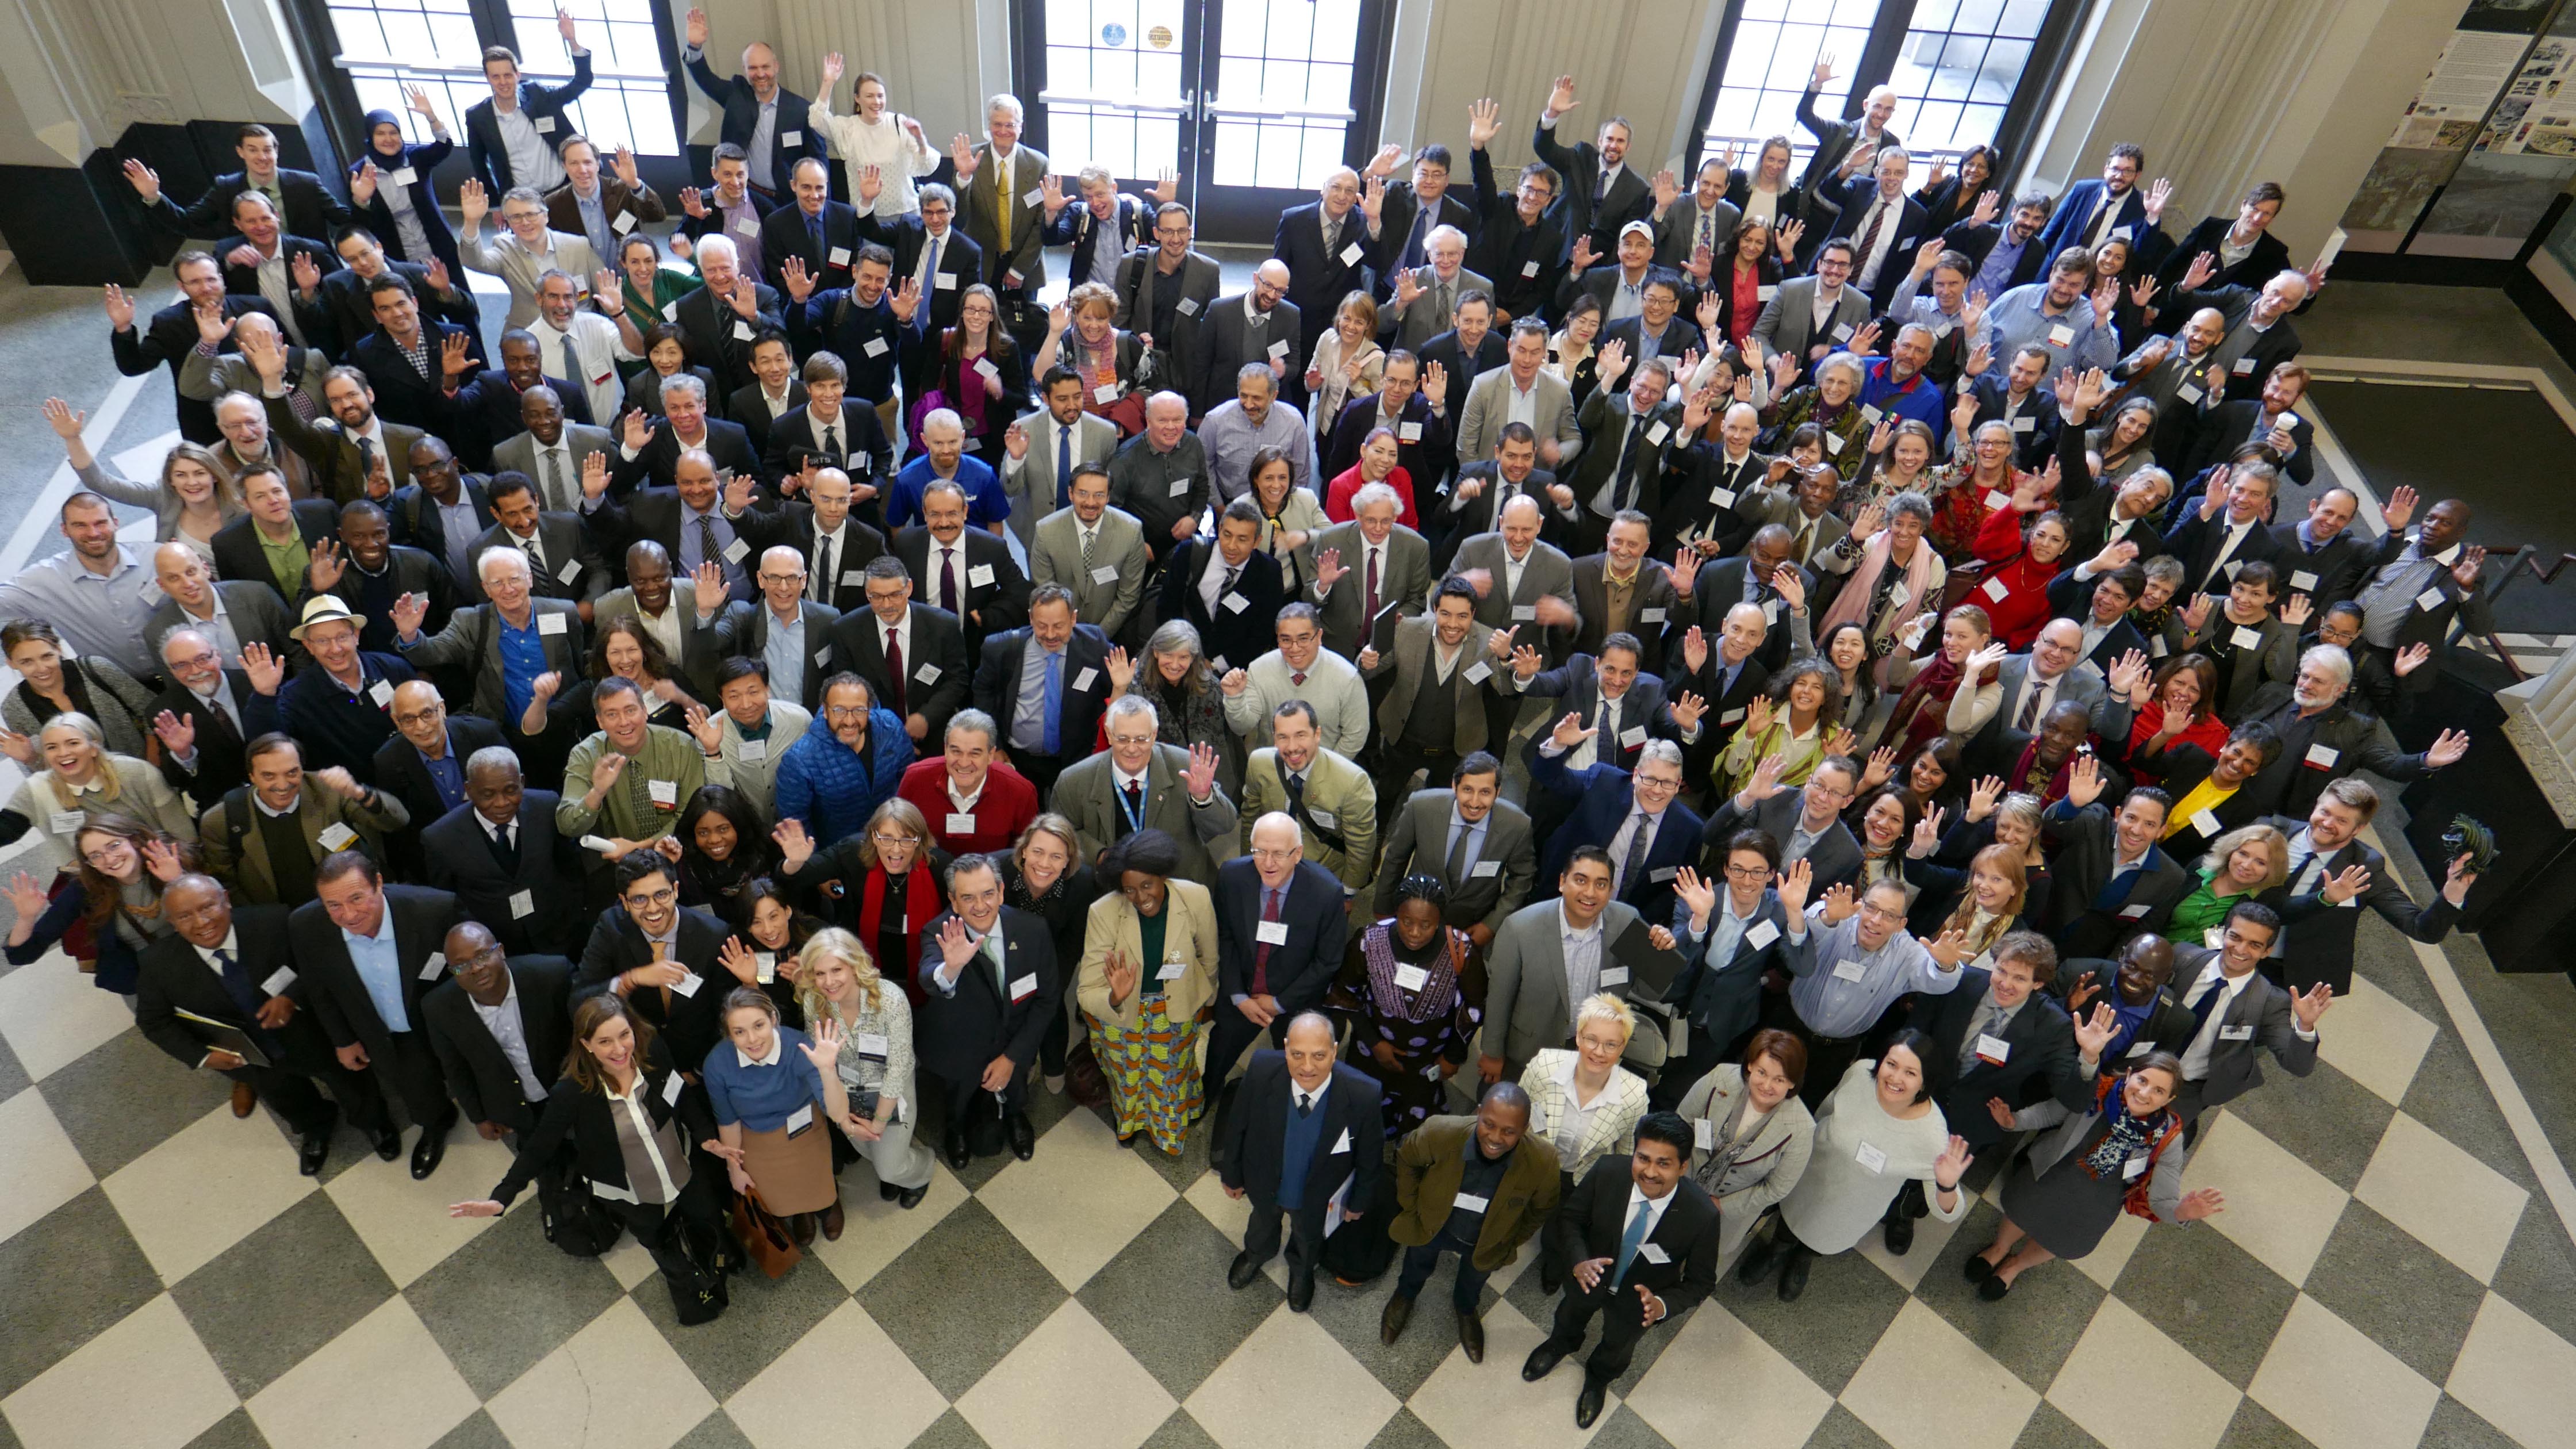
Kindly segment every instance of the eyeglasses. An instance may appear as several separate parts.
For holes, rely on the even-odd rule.
[[[1635,788],[1669,791],[1676,791],[1681,787],[1682,781],[1676,777],[1650,776],[1640,774],[1634,778]]]
[[[656,908],[669,907],[677,898],[674,890],[667,888],[655,892],[647,893],[641,892],[631,893],[623,898],[629,906],[648,906]]]
[[[1295,860],[1301,855],[1302,851],[1293,849],[1271,849],[1255,848],[1249,853],[1256,862],[1278,863]]]
[[[901,833],[878,832],[871,834],[870,838],[873,843],[882,848],[900,846],[916,846],[920,843],[915,837]]]
[[[1729,865],[1723,868],[1725,876],[1734,880],[1757,883],[1768,880],[1770,873],[1769,867],[1763,865],[1745,866]]]
[[[167,660],[173,668],[184,671],[208,668],[216,664],[220,658],[216,653],[209,651],[202,651],[188,657]]]
[[[81,852],[82,859],[90,864],[103,867],[129,854],[133,848],[126,842],[118,840],[110,844]]]
[[[871,711],[866,707],[838,706],[826,705],[826,718],[833,721],[859,721],[867,719]]]

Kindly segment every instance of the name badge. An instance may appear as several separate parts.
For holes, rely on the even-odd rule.
[[[2211,950],[2216,950],[2222,948],[2224,937],[2224,929],[2219,927],[2212,927],[2204,930],[2202,934],[2204,947]]]
[[[318,836],[318,841],[326,850],[335,851],[345,849],[359,839],[357,832],[345,823],[335,822],[321,831]]]
[[[2253,1025],[2249,1023],[2238,1025],[2223,1025],[2220,1032],[2220,1039],[2227,1041],[2251,1041],[2254,1033]]]
[[[654,804],[666,807],[675,807],[678,797],[676,781],[657,779],[648,780],[648,794]]]
[[[1337,813],[1331,811],[1309,807],[1308,813],[1318,826],[1325,829],[1337,828],[1338,823]]]
[[[1762,284],[1757,286],[1757,302],[1769,303],[1776,295],[1778,288],[1776,284]]]
[[[1190,963],[1183,961],[1168,961],[1159,969],[1157,980],[1167,981],[1179,979],[1189,971]]]
[[[2006,598],[2009,591],[2003,579],[1999,577],[1988,580],[1981,588],[1979,592],[1989,600],[2000,602]]]
[[[2237,626],[2232,632],[2230,642],[2235,648],[2250,648],[2259,647],[2263,641],[2260,629],[2244,626]]]
[[[2013,418],[2010,423],[2011,430],[2017,434],[2025,434],[2035,431],[2036,418],[2026,416]]]
[[[1823,435],[1822,440],[1829,454],[1838,455],[1843,449],[1846,441],[1839,435],[1828,432]]]
[[[760,228],[755,218],[747,213],[735,221],[732,229],[739,235],[756,239],[760,234]],[[671,310],[666,308],[666,313]],[[675,302],[673,308],[677,307]]]
[[[391,172],[388,178],[394,185],[408,187],[417,181],[417,171],[411,167],[402,167]]]
[[[1883,413],[1878,407],[1865,405],[1860,410],[1863,419],[1866,424],[1873,427],[1882,419]]]
[[[1115,402],[1121,394],[1118,384],[1110,383],[1094,388],[1092,394],[1096,403],[1106,404]]]
[[[1091,577],[1094,583],[1104,585],[1116,583],[1120,576],[1118,568],[1113,565],[1098,565],[1091,572]]]
[[[2131,904],[2123,907],[2118,913],[2120,919],[2133,921],[2143,919],[2149,912],[2151,908],[2148,904]]]
[[[2001,490],[1989,489],[1985,494],[1982,501],[1985,507],[1991,510],[2000,510],[2009,507],[2012,502],[2011,495]]]
[[[1001,377],[996,366],[988,357],[979,357],[972,370],[981,378],[998,383]]]
[[[631,232],[637,223],[632,213],[621,210],[612,223],[612,231],[621,236]]]
[[[1833,968],[1832,974],[1837,979],[1856,983],[1862,980],[1864,974],[1862,964],[1857,960],[1847,958],[1837,962]]]
[[[1845,323],[1832,329],[1830,336],[1835,342],[1847,342],[1855,333],[1855,326],[1850,323]]]
[[[1866,1171],[1874,1175],[1881,1174],[1887,1163],[1886,1153],[1876,1145],[1864,1142],[1858,1146],[1855,1156],[1856,1162]]]
[[[523,919],[535,914],[536,908],[532,890],[520,890],[511,895],[508,903],[513,919]]]
[[[1260,943],[1274,945],[1285,945],[1288,937],[1288,923],[1264,921],[1258,924],[1256,930],[1256,940]]]
[[[1644,742],[1647,732],[1643,726],[1634,726],[1620,732],[1618,736],[1619,743],[1625,748],[1636,748]]]
[[[2157,1049],[2154,1040],[2142,1038],[2132,1043],[2124,1054],[2124,1059],[2132,1059],[2145,1056]]]
[[[560,583],[570,584],[580,572],[581,566],[580,560],[576,557],[567,559],[557,571],[556,575]]]
[[[772,951],[761,951],[754,953],[756,983],[767,985],[775,981],[776,976],[777,954]]]
[[[1531,621],[1536,619],[1536,612],[1534,604],[1512,605],[1511,618],[1515,621]]]
[[[1394,969],[1394,979],[1399,988],[1408,991],[1419,991],[1428,983],[1428,971],[1424,967],[1399,964]]]
[[[1419,442],[1422,436],[1422,425],[1418,422],[1399,422],[1398,432],[1399,442]]]
[[[746,762],[766,761],[767,756],[767,740],[745,739],[739,742],[737,757]]]
[[[1667,611],[1665,607],[1658,606],[1649,608],[1641,609],[1638,622],[1651,624],[1665,622],[1667,617]]]
[[[390,706],[394,691],[390,681],[379,679],[370,686],[367,691],[368,698],[381,708]]]
[[[827,264],[835,266],[846,266],[850,258],[849,248],[843,247],[831,247],[827,254]]]
[[[1085,667],[1074,678],[1070,686],[1074,691],[1089,691],[1098,677],[1097,668]]]
[[[841,572],[840,583],[841,587],[863,587],[866,575],[863,569],[846,569]]]
[[[1911,250],[1914,246],[1916,241],[1916,237],[1908,235],[1899,237],[1895,244],[1894,251],[1903,252]]]
[[[1490,677],[1492,672],[1487,664],[1480,660],[1466,669],[1463,673],[1464,680],[1471,684],[1480,684]]]
[[[737,538],[722,550],[722,557],[726,562],[738,564],[749,553],[749,546],[743,539]]]
[[[2254,372],[2255,362],[2249,355],[2235,359],[2230,368],[2232,376],[2249,376]]]
[[[1760,949],[1768,946],[1780,936],[1780,930],[1773,922],[1765,920],[1758,923],[1744,933],[1743,940],[1745,945],[1754,949]]]
[[[1352,1139],[1350,1131],[1345,1128],[1334,1144],[1328,1155],[1341,1155],[1349,1152],[1352,1147]]]
[[[2339,759],[2339,750],[2319,744],[2309,746],[2303,758],[2303,763],[2308,766],[2323,769],[2332,768]]]
[[[560,613],[539,613],[537,620],[537,631],[541,637],[558,636],[565,635],[568,630],[568,616]]]
[[[813,1104],[808,1102],[786,1118],[784,1125],[787,1135],[792,1139],[811,1129],[814,1123],[815,1115]]]
[[[2447,602],[2438,587],[2430,587],[2415,597],[2414,603],[2417,609],[2429,612],[2440,608]]]
[[[1901,608],[1911,600],[1912,596],[1910,586],[1902,581],[1892,586],[1890,593],[1890,601],[1893,606]]]
[[[1020,201],[1025,206],[1038,206],[1043,204],[1043,193],[1042,188],[1032,188],[1022,194]]]
[[[556,119],[551,116],[535,117],[534,124],[535,130],[541,134],[552,134],[556,129]]]
[[[1290,353],[1290,344],[1286,339],[1270,342],[1267,351],[1268,356],[1274,359],[1285,359]]]
[[[2010,1044],[1989,1033],[1981,1033],[1976,1044],[1976,1056],[1990,1064],[2001,1065],[2008,1061]]]
[[[1183,497],[1191,490],[1191,480],[1185,478],[1171,482],[1168,491],[1168,496],[1176,498]]]
[[[667,1105],[676,1106],[685,1085],[685,1080],[679,1072],[674,1070],[667,1076],[665,1086],[661,1094]]]
[[[2169,647],[2166,640],[2160,633],[2149,637],[2150,651],[2153,657],[2160,659],[2166,657],[2169,652]]]
[[[1176,305],[1176,311],[1183,316],[1193,316],[1197,313],[1199,306],[1197,299],[1184,297]]]
[[[661,310],[661,314],[666,321],[676,321],[676,315],[679,303],[677,299],[665,304]]]
[[[955,290],[957,283],[957,275],[942,270],[934,275],[934,290]]]
[[[2141,1157],[2129,1159],[2123,1164],[2123,1181],[2133,1181],[2143,1174],[2148,1165],[2148,1159]]]
[[[272,996],[281,994],[290,987],[297,978],[296,973],[291,967],[281,967],[261,983],[261,991]]]
[[[1525,279],[1534,279],[1540,274],[1540,263],[1534,259],[1523,263],[1520,275]]]
[[[1664,867],[1650,871],[1647,878],[1650,884],[1662,884],[1671,882],[1676,878],[1678,867]]]
[[[1338,255],[1341,262],[1347,266],[1356,265],[1364,254],[1364,250],[1360,243],[1355,241],[1346,245]]]
[[[738,341],[749,342],[754,340],[755,334],[751,326],[745,322],[738,321],[733,324],[732,335]]]
[[[916,668],[912,677],[918,682],[925,685],[935,685],[942,673],[940,667],[934,664],[925,662]]]
[[[1230,613],[1240,613],[1248,607],[1248,600],[1238,592],[1228,592],[1220,601],[1221,607]]]
[[[967,580],[969,587],[987,587],[994,584],[995,573],[992,565],[970,565],[967,571]]]
[[[67,836],[75,834],[81,829],[86,819],[84,811],[69,811],[51,812],[49,830],[53,833]]]
[[[778,139],[781,146],[788,147],[798,147],[803,145],[803,139],[801,131],[792,130],[781,133]]]
[[[1710,503],[1720,507],[1733,507],[1738,496],[1735,490],[1722,486],[1712,487],[1709,496]]]
[[[1646,440],[1652,445],[1661,445],[1669,435],[1669,429],[1666,424],[1659,422],[1649,428],[1646,433]]]
[[[945,833],[952,835],[972,835],[976,830],[976,816],[971,813],[958,813],[952,812],[945,815],[943,828]]]
[[[2063,323],[2051,326],[2047,335],[2049,343],[2056,346],[2066,346],[2071,344],[2075,337],[2074,328]]]
[[[1499,874],[1501,862],[1494,860],[1480,860],[1471,869],[1469,873],[1471,879],[1492,878]]]
[[[1747,711],[1744,707],[1722,713],[1719,717],[1720,726],[1727,726],[1741,723],[1744,719]]]
[[[887,1059],[890,1049],[889,1037],[882,1033],[860,1033],[851,1038],[851,1048],[860,1058],[882,1062]]]
[[[423,982],[436,981],[446,966],[446,959],[442,952],[430,952],[416,976]]]
[[[1460,1192],[1453,1197],[1453,1209],[1483,1214],[1489,1210],[1489,1201],[1488,1197]]]
[[[1039,979],[1033,972],[1012,980],[1009,984],[1009,999],[1014,1003],[1024,1000],[1036,991]]]
[[[2319,582],[2317,575],[2311,571],[2295,570],[2290,574],[2290,583],[2293,590],[2302,592],[2313,591]]]
[[[1639,1245],[1639,1253],[1647,1262],[1657,1265],[1667,1265],[1670,1261],[1669,1254],[1664,1248],[1651,1242],[1644,1242]]]
[[[1602,971],[1599,984],[1604,988],[1625,985],[1629,982],[1631,973],[1627,967],[1613,967]]]
[[[862,346],[863,355],[871,358],[883,356],[890,350],[888,343],[882,338],[869,338]]]

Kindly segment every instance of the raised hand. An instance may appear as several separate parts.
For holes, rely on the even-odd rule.
[[[1863,777],[1860,783],[1860,793],[1865,794],[1883,784],[1892,778],[1898,748],[1891,743],[1873,750],[1864,765]]]
[[[2184,609],[2182,617],[2186,628],[2196,634],[2204,627],[2215,605],[2215,598],[2206,592],[2194,596],[2190,604]]]
[[[128,158],[123,164],[122,171],[126,178],[146,205],[156,205],[160,196],[160,185],[156,170],[137,159]]]
[[[1248,675],[1244,669],[1238,667],[1228,671],[1220,680],[1220,687],[1223,693],[1229,697],[1241,697],[1248,687]]]
[[[284,667],[267,644],[256,642],[244,644],[241,657],[242,667],[257,694],[275,696],[284,676]]]
[[[2292,1008],[2295,1021],[2301,1030],[2313,1033],[2322,1016],[2332,1005],[2334,998],[2331,986],[2324,982],[2318,982],[2308,991],[2293,998]]]
[[[1613,387],[1628,365],[1627,351],[1623,342],[1613,339],[1603,342],[1596,355],[1596,370],[1600,387],[1606,389]]]
[[[781,821],[772,831],[773,842],[778,846],[783,861],[790,870],[801,868],[815,854],[815,844],[801,821],[792,818]]]
[[[1186,793],[1192,801],[1211,799],[1215,785],[1219,757],[1213,745],[1198,741],[1190,746],[1190,764],[1184,778]]]
[[[1686,632],[1683,643],[1684,662],[1689,673],[1697,674],[1705,667],[1709,652],[1709,645],[1707,637],[1699,626],[1693,625]]]
[[[1715,881],[1701,877],[1694,869],[1685,866],[1678,870],[1675,881],[1676,895],[1689,907],[1694,930],[1704,929],[1715,908],[1717,896],[1717,886]]]
[[[469,356],[471,337],[460,331],[448,335],[442,340],[440,361],[443,374],[450,384],[470,368],[480,364],[480,359]]]
[[[1551,741],[1561,750],[1571,749],[1586,739],[1594,738],[1598,733],[1598,727],[1586,728],[1583,723],[1583,716],[1580,712],[1570,711],[1556,723],[1551,732]]]
[[[2091,806],[2100,796],[2105,784],[2099,758],[2089,752],[2079,754],[2071,764],[2067,801],[2079,810]]]
[[[316,543],[311,551],[307,574],[313,593],[329,593],[340,582],[346,571],[347,561],[342,555],[338,540],[325,538]]]
[[[2451,570],[2452,579],[2463,589],[2474,589],[2478,587],[2482,568],[2486,555],[2486,550],[2483,546],[2471,545],[2463,549],[2459,562]]]
[[[2089,1016],[2079,1018],[2074,1025],[2074,1033],[2082,1058],[2098,1062],[2117,1028],[2117,1014],[2108,1001],[2095,1004]]]
[[[1483,98],[1471,103],[1469,110],[1468,138],[1470,149],[1484,149],[1499,132],[1499,104],[1490,98]]]
[[[162,742],[166,752],[176,758],[185,759],[193,754],[195,731],[193,720],[184,719],[169,710],[162,710],[152,721],[155,734]]]
[[[7,899],[19,920],[32,923],[43,915],[49,903],[49,899],[45,884],[29,873],[20,870],[11,877],[6,888]]]
[[[718,961],[741,985],[758,985],[758,968],[755,954],[745,945],[739,936],[729,936],[719,949]]]
[[[1105,666],[1113,686],[1113,695],[1126,693],[1136,673],[1134,661],[1123,646],[1113,646],[1106,655]]]
[[[1848,883],[1839,883],[1827,888],[1822,899],[1822,918],[1827,925],[1837,925],[1857,914],[1860,899]]]
[[[2392,492],[2382,511],[2386,526],[2392,533],[2401,530],[2410,522],[2419,503],[2419,496],[2410,485],[2398,485]]]
[[[1753,774],[1740,794],[1746,802],[1756,804],[1771,798],[1785,789],[1780,780],[1786,768],[1786,760],[1783,754],[1776,752],[1767,755],[1757,763]]]
[[[1707,708],[1707,701],[1695,693],[1685,690],[1670,705],[1677,726],[1686,735],[1695,733]]]
[[[363,788],[345,766],[331,766],[320,770],[308,772],[307,777],[332,793],[345,799],[356,800],[363,792]]]
[[[1775,877],[1775,888],[1785,914],[1794,922],[1803,915],[1812,881],[1812,868],[1806,858],[1802,857],[1790,863],[1789,867]]]
[[[1938,965],[1945,970],[1954,969],[1971,955],[1968,938],[1964,927],[1951,926],[1944,929],[1936,939],[1923,943]]]
[[[2291,596],[2290,600],[2281,607],[2280,616],[2283,622],[2295,628],[2304,626],[2313,615],[2313,602],[2307,594],[2299,593]]]
[[[490,204],[488,195],[480,180],[468,179],[460,185],[459,198],[460,217],[469,235],[477,230],[482,219],[489,212]]]
[[[827,1016],[813,1025],[810,1044],[800,1044],[800,1049],[819,1074],[827,1079],[833,1073],[843,1042],[841,1027],[836,1019]]]
[[[174,844],[163,840],[147,840],[141,845],[140,853],[146,869],[157,880],[166,884],[178,878],[187,868],[179,856]]]
[[[2143,197],[2144,215],[2150,227],[2157,224],[2172,192],[2172,183],[2166,178],[2158,177],[2147,189]]]
[[[1940,827],[1944,811],[1937,807],[1922,816],[1915,825],[1908,854],[1917,859],[1927,857],[1936,849],[1940,839]]]
[[[1576,107],[1579,103],[1576,94],[1575,79],[1571,74],[1559,75],[1554,81],[1547,104],[1547,111],[1550,116],[1560,116]]]
[[[1934,1185],[1941,1192],[1954,1192],[1973,1160],[1973,1156],[1965,1139],[1953,1134],[1936,1161],[1934,1168]]]
[[[2200,1188],[2184,1195],[2178,1203],[2175,1212],[2176,1221],[2187,1222],[2205,1219],[2224,1210],[2224,1194],[2217,1188]]]
[[[900,288],[893,291],[890,306],[898,321],[908,324],[913,320],[921,301],[921,290],[917,278],[907,278]]]

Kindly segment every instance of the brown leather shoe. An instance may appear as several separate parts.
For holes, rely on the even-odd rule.
[[[820,1225],[822,1236],[827,1241],[837,1242],[841,1238],[845,1225],[845,1214],[841,1202],[836,1198],[827,1210],[822,1213]]]
[[[246,1082],[236,1082],[232,1085],[230,1102],[232,1113],[237,1119],[250,1117],[257,1103],[256,1092],[252,1085]]]

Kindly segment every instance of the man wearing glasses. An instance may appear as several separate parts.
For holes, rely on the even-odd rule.
[[[781,759],[776,776],[777,819],[799,821],[820,845],[827,847],[857,833],[880,805],[892,796],[915,755],[913,743],[891,711],[875,706],[873,690],[860,676],[843,671],[825,683],[822,701],[825,730],[805,729]]]
[[[1679,871],[1676,888],[1680,901],[1672,926],[1687,959],[1668,997],[1686,1024],[1686,1047],[1679,1060],[1668,1062],[1649,1099],[1660,1110],[1672,1110],[1690,1089],[1721,1062],[1740,1059],[1733,1047],[1757,1027],[1763,1000],[1762,983],[1769,969],[1783,965],[1786,913],[1772,883],[1777,872],[1779,845],[1761,830],[1739,830],[1724,841],[1722,886],[1687,868]]]
[[[1154,246],[1134,249],[1121,264],[1116,288],[1120,303],[1115,326],[1150,338],[1155,375],[1169,379],[1190,379],[1198,376],[1201,322],[1218,295],[1222,278],[1216,260],[1194,249],[1194,229],[1190,209],[1176,201],[1164,201],[1157,209],[1153,227]]]
[[[1613,872],[1613,899],[1629,904],[1651,923],[1672,920],[1678,871],[1700,854],[1703,820],[1677,799],[1685,777],[1682,748],[1669,739],[1642,739],[1633,773],[1605,760],[1576,770],[1568,766],[1574,749],[1599,732],[1598,724],[1586,728],[1582,714],[1573,711],[1559,720],[1550,736],[1534,741],[1531,756],[1532,790],[1549,790],[1573,806],[1564,828],[1552,831],[1539,878],[1552,879],[1565,872],[1576,843],[1603,842],[1609,849]],[[1695,734],[1702,705],[1696,696],[1686,693],[1671,707],[1686,733]]]
[[[1793,792],[1777,780],[1786,762],[1776,754],[1761,761],[1744,789],[1719,806],[1707,823],[1702,844],[1711,853],[1745,827],[1760,829],[1781,844],[1780,861],[1805,861],[1818,887],[1856,881],[1863,861],[1861,847],[1839,817],[1857,796],[1860,767],[1847,756],[1829,755],[1817,765],[1804,788]]]
[[[1794,978],[1781,1025],[1797,1034],[1808,1047],[1808,1069],[1800,1097],[1813,1112],[1861,1052],[1864,1038],[1897,998],[1906,994],[1943,995],[1956,988],[1967,949],[1965,934],[1953,928],[1928,945],[1904,929],[1908,900],[1902,883],[1883,879],[1856,896],[1848,883],[1831,886],[1811,917],[1806,902],[1814,876],[1805,861],[1795,861],[1782,877],[1776,895],[1788,927],[1782,963]]]
[[[614,674],[594,688],[594,710],[599,730],[574,748],[567,763],[565,784],[556,816],[557,829],[613,864],[640,850],[650,852],[673,834],[683,804],[705,783],[731,785],[730,768],[720,753],[708,753],[687,732],[649,723],[649,709],[637,684]],[[676,838],[660,852],[676,860]]]
[[[579,235],[551,230],[544,194],[534,187],[521,184],[506,191],[499,204],[506,234],[486,242],[481,235],[484,218],[492,208],[484,183],[468,179],[460,189],[460,254],[467,268],[499,277],[508,285],[511,298],[505,327],[528,328],[541,314],[537,298],[541,276],[550,270],[560,270],[586,291],[586,283],[606,266],[589,241]]]
[[[729,934],[723,922],[707,911],[678,905],[676,867],[659,852],[648,849],[627,854],[616,867],[615,903],[600,915],[582,952],[573,1001],[613,991],[665,1036],[672,1061],[693,1070],[722,1039],[721,1004],[735,979],[718,968],[719,951]]]

